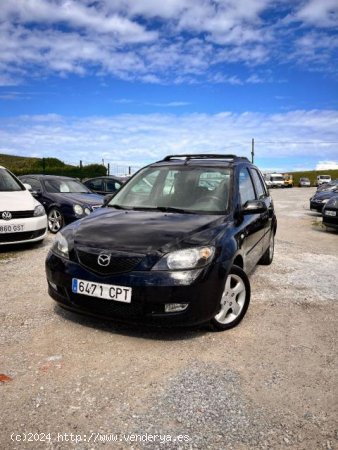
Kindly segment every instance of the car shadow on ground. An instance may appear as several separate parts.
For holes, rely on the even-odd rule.
[[[5,244],[0,246],[0,258],[13,257],[24,251],[33,251],[39,248],[45,247],[50,245],[49,243],[43,242],[31,242],[31,243],[9,244]]]
[[[132,337],[152,340],[167,341],[190,340],[200,337],[208,333],[207,325],[201,325],[193,327],[160,327],[144,325],[140,324],[106,320],[91,316],[84,315],[63,308],[58,305],[54,305],[54,310],[57,315],[63,319],[83,326],[114,334],[126,335]]]

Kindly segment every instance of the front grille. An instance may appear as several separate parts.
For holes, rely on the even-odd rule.
[[[83,308],[95,314],[103,315],[107,315],[107,317],[112,317],[124,319],[134,319],[142,317],[143,313],[143,307],[141,303],[125,303],[97,298],[93,297],[89,297],[81,294],[76,294],[67,290],[69,298],[71,299],[71,303],[81,308]]]
[[[16,219],[29,218],[34,217],[34,210],[25,210],[23,211],[8,211],[11,213],[12,217],[12,219]],[[0,220],[5,220],[3,219],[2,218],[2,213],[6,211],[0,211]]]
[[[44,228],[39,230],[33,231],[22,232],[12,233],[4,233],[0,234],[0,242],[4,243],[8,243],[12,242],[30,240],[36,238],[43,235],[45,233],[46,229]]]
[[[103,275],[110,275],[128,272],[133,270],[141,261],[143,257],[141,256],[129,256],[124,254],[118,253],[113,253],[106,251],[94,250],[90,252],[78,249],[77,248],[77,253],[80,264],[96,273]],[[107,266],[103,266],[98,263],[98,258],[100,254],[110,255],[110,261]]]

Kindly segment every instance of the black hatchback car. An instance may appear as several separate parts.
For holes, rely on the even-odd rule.
[[[74,178],[50,175],[25,175],[19,177],[22,182],[30,185],[32,194],[44,207],[46,211],[48,220],[48,228],[52,233],[56,233],[65,225],[82,218],[89,214],[95,209],[103,205],[104,197],[93,193],[85,186],[81,182]]]
[[[169,156],[140,170],[106,205],[79,222],[75,222],[59,232],[46,260],[46,270],[50,296],[62,306],[69,309],[106,318],[147,324],[176,326],[209,323],[215,330],[225,330],[238,324],[246,313],[250,299],[250,286],[248,275],[258,263],[271,264],[274,252],[274,240],[277,224],[273,204],[260,171],[245,158],[228,155],[202,155]]]
[[[333,186],[333,188],[329,190],[321,191],[317,191],[314,195],[314,196],[310,198],[310,209],[314,211],[321,212],[326,203],[333,197],[337,195],[338,191],[338,186]]]

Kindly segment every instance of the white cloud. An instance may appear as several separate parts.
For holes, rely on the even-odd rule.
[[[136,115],[125,114],[111,117],[92,117],[82,118],[64,117],[54,114],[43,116],[25,116],[0,120],[0,153],[9,153],[28,156],[37,153],[41,156],[56,156],[67,161],[78,162],[80,159],[87,162],[98,162],[103,158],[116,162],[135,165],[142,165],[173,153],[236,153],[250,157],[251,139],[255,138],[256,157],[261,158],[268,158],[272,165],[279,166],[278,158],[300,158],[306,161],[312,159],[323,161],[334,161],[337,155],[338,129],[338,111],[294,111],[283,114],[265,114],[248,112],[240,114],[225,112],[213,115],[203,114],[188,114],[184,115],[162,114]]]
[[[336,161],[319,161],[317,165],[316,166],[316,170],[338,170],[338,162]]]
[[[295,19],[313,25],[325,27],[338,27],[338,4],[337,0],[309,0],[302,4],[302,5],[295,15]]]
[[[278,61],[301,62],[307,70],[321,68],[324,61],[330,60],[337,46],[335,37],[322,31],[319,40],[313,32],[305,31],[300,39],[297,27],[322,25],[329,29],[337,24],[337,0],[313,0],[301,3],[283,2],[283,7],[271,0],[152,0],[80,0],[0,0],[0,85],[16,84],[30,76],[60,75],[75,74],[82,76],[87,74],[110,75],[127,80],[137,80],[147,83],[194,83],[202,81],[218,82],[220,72],[226,82],[236,84],[234,65],[256,66]],[[241,83],[252,82],[249,75],[242,77]],[[289,46],[284,47],[286,39]]]

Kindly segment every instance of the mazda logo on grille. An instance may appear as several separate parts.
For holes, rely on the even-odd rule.
[[[99,265],[102,266],[108,266],[110,264],[111,256],[112,255],[104,254],[103,253],[98,256],[98,260],[97,260]]]
[[[8,220],[12,219],[12,215],[11,212],[7,211],[4,211],[2,214],[2,219],[7,220]]]

